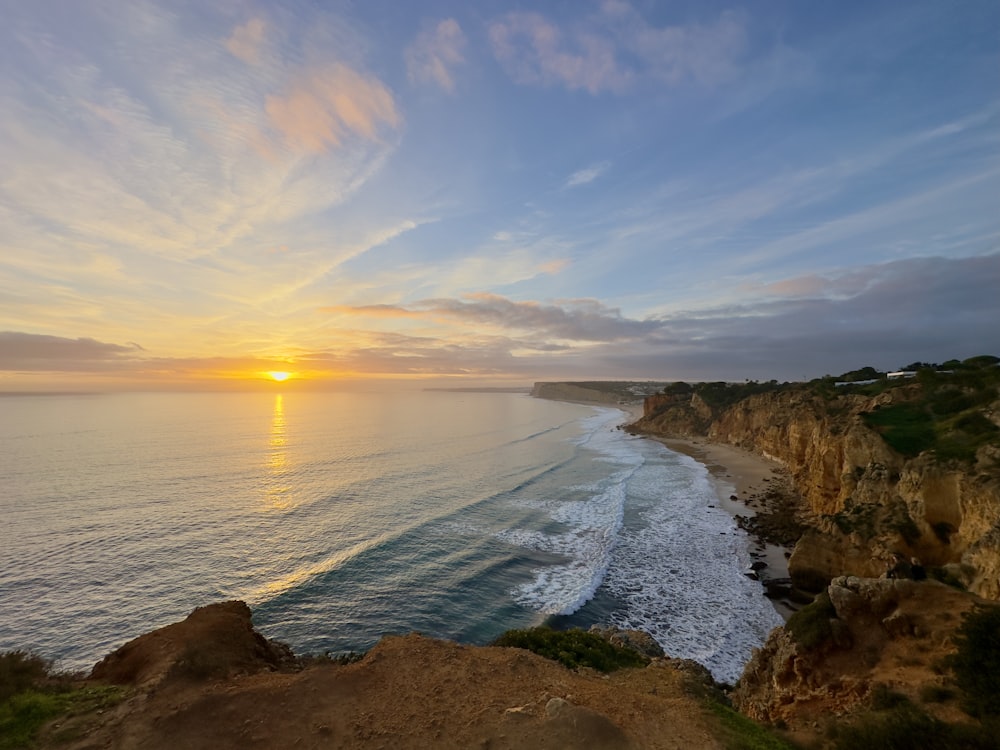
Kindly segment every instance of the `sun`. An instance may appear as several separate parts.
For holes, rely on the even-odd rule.
[[[287,380],[292,376],[292,372],[282,371],[270,371],[266,374],[273,380],[279,382],[283,382]]]

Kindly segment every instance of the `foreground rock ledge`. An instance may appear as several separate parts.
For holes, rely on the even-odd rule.
[[[384,637],[361,661],[346,665],[325,662],[302,664],[282,645],[269,641],[252,628],[250,609],[240,601],[200,607],[185,620],[137,638],[99,662],[91,677],[132,687],[128,699],[99,717],[77,717],[76,740],[56,743],[54,728],[43,738],[42,747],[71,748],[361,748],[597,748],[723,748],[717,737],[717,724],[702,703],[685,692],[685,667],[669,659],[656,659],[646,668],[621,670],[608,676],[585,670],[577,673],[522,649],[468,646],[413,635]]]

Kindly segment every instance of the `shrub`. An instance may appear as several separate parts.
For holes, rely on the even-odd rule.
[[[951,688],[945,686],[929,684],[921,687],[919,694],[920,700],[925,703],[943,703],[949,701],[954,697],[955,693]]]
[[[909,699],[903,694],[893,690],[884,684],[880,683],[874,686],[871,696],[871,707],[875,710],[885,710],[892,709],[904,706],[910,703]]]
[[[953,640],[958,650],[949,662],[955,674],[956,683],[963,694],[963,705],[971,715],[980,717],[1000,715],[1000,605],[980,605],[963,615],[962,623],[957,630]]]
[[[813,649],[822,645],[831,639],[833,635],[833,629],[829,620],[836,618],[836,612],[827,593],[823,592],[817,595],[813,602],[796,612],[790,617],[785,626],[788,632],[797,643],[807,649]]]
[[[0,653],[0,704],[16,694],[26,690],[43,681],[47,678],[51,664],[40,656],[25,651],[18,650]]]
[[[886,711],[866,714],[852,723],[833,725],[830,731],[836,750],[958,750],[995,750],[997,746],[995,738],[990,727],[948,724],[932,717],[909,704]]]
[[[934,446],[936,438],[931,414],[919,405],[906,403],[884,407],[864,415],[865,422],[878,430],[887,444],[903,456],[914,457]]]
[[[521,630],[509,630],[497,638],[492,645],[497,646],[523,648],[560,663],[569,668],[588,667],[607,673],[625,667],[644,666],[649,660],[635,651],[612,644],[600,636],[577,628],[565,631],[557,631],[546,626]]]

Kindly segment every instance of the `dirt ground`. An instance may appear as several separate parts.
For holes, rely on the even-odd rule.
[[[684,688],[685,675],[669,660],[658,660],[646,668],[622,670],[607,676],[591,671],[575,672],[522,649],[466,646],[414,635],[384,638],[362,661],[343,665],[323,661],[302,669],[285,660],[289,655],[251,630],[249,609],[241,603],[233,602],[198,609],[186,620],[137,639],[103,661],[94,671],[103,680],[131,685],[130,697],[102,714],[78,717],[49,728],[43,745],[78,750],[102,748],[390,748],[525,748],[563,750],[575,748],[721,748],[708,713]]]

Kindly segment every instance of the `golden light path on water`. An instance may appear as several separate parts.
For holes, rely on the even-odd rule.
[[[266,460],[267,480],[265,490],[265,498],[268,510],[285,510],[291,505],[291,488],[288,478],[287,428],[284,410],[283,394],[277,394],[275,398],[274,409],[269,437],[269,449]]]

